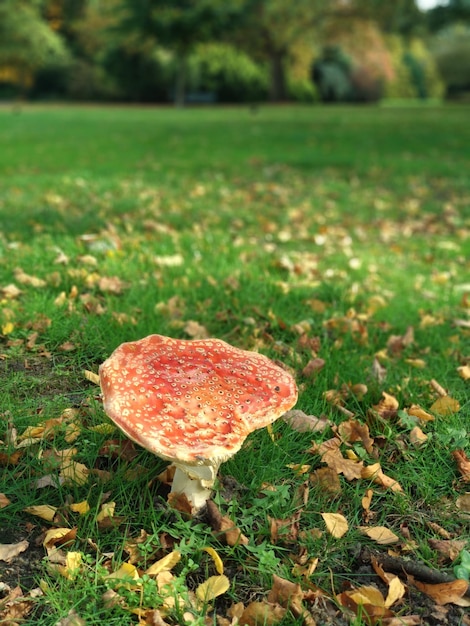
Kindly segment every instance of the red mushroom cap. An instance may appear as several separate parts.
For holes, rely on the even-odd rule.
[[[248,434],[273,422],[297,402],[297,388],[294,380],[290,374],[263,355],[234,347],[219,339],[195,340],[180,340],[158,335],[151,335],[140,340],[121,344],[99,368],[100,380],[106,413],[128,437],[148,450],[167,460],[197,465],[211,465],[215,462],[221,462],[237,452]]]

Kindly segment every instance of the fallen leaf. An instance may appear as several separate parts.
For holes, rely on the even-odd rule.
[[[337,472],[333,468],[327,467],[322,467],[315,470],[310,476],[310,481],[322,490],[332,494],[337,494],[341,492],[341,483]]]
[[[90,507],[89,503],[85,500],[77,503],[74,503],[70,504],[70,510],[73,512],[78,513],[81,515],[88,513],[90,511]]]
[[[459,402],[451,397],[446,395],[438,398],[435,402],[431,405],[430,410],[435,413],[441,416],[448,416],[458,412],[460,410],[460,406]]]
[[[388,419],[396,417],[399,406],[398,400],[393,396],[385,392],[382,392],[382,400],[377,404],[372,407],[378,415],[384,419]]]
[[[399,537],[389,529],[383,526],[379,526],[371,527],[360,526],[359,531],[363,534],[367,536],[374,541],[381,545],[387,545],[393,543],[399,542]]]
[[[457,368],[457,371],[460,377],[464,380],[470,380],[470,365],[465,365]]]
[[[100,384],[100,379],[99,375],[89,370],[83,370],[83,374],[85,378],[86,379],[91,382],[99,386]]]
[[[124,562],[119,568],[105,577],[105,580],[116,582],[116,586],[122,586],[127,589],[131,590],[133,589],[137,589],[142,585],[139,581],[140,577],[139,573],[136,567],[130,563]]]
[[[402,492],[403,490],[399,483],[395,479],[391,478],[384,474],[381,468],[380,463],[376,463],[369,466],[363,467],[361,477],[365,479],[370,479],[374,482],[386,488],[389,488],[393,491]]]
[[[333,537],[337,538],[341,538],[347,532],[349,528],[347,520],[343,515],[336,513],[321,513],[322,517],[325,523],[327,530]]]
[[[397,576],[393,576],[388,584],[388,593],[385,599],[385,607],[389,608],[404,596],[406,592],[406,587],[402,582]]]
[[[465,493],[457,498],[456,501],[456,507],[463,511],[467,513],[470,513],[470,493]]]
[[[410,440],[410,443],[413,445],[418,446],[422,445],[427,441],[428,437],[418,426],[415,426],[410,432],[409,436]]]
[[[457,449],[452,452],[452,456],[456,462],[459,472],[461,473],[463,482],[470,482],[470,460],[463,449]]]
[[[206,339],[210,337],[210,334],[207,329],[196,321],[190,320],[185,325],[183,329],[192,339]]]
[[[246,607],[238,618],[238,622],[232,622],[232,624],[240,624],[240,626],[275,626],[281,622],[285,616],[287,610],[278,604],[264,601],[260,601],[258,602],[252,602]]]
[[[217,506],[212,500],[208,500],[206,504],[207,508],[207,512],[211,528],[215,532],[219,539],[225,540],[226,543],[231,546],[235,546],[240,544],[245,545],[249,544],[249,539],[244,535],[241,532],[230,518],[223,516]]]
[[[79,616],[73,608],[68,613],[66,617],[63,618],[56,622],[54,626],[86,626],[86,621]]]
[[[224,567],[223,562],[220,556],[217,551],[213,548],[209,546],[204,548],[204,551],[208,553],[211,557],[214,563],[217,573],[221,575],[224,573]]]
[[[114,515],[116,504],[115,502],[108,502],[102,505],[101,504],[101,509],[96,518],[96,522],[101,522],[107,518],[111,517],[115,516]]]
[[[324,368],[326,361],[321,358],[318,357],[311,359],[303,369],[301,374],[306,378],[312,378],[320,371]]]
[[[3,508],[4,508],[10,504],[11,504],[11,502],[7,496],[3,493],[0,493],[0,509]]]
[[[313,415],[308,415],[301,410],[295,409],[286,412],[281,418],[294,430],[298,432],[321,432],[331,425],[331,421],[323,417],[319,418]]]
[[[385,605],[385,599],[379,590],[372,586],[364,586],[356,589],[346,591],[337,595],[336,599],[340,605],[347,607],[355,613],[357,617],[360,617],[362,622],[372,625],[383,623],[384,618],[391,617],[394,615]]]
[[[215,598],[225,593],[230,587],[230,582],[226,575],[210,576],[206,581],[200,584],[196,589],[196,597],[202,602],[209,602]]]
[[[465,607],[470,607],[470,599],[463,598],[469,586],[468,580],[458,579],[457,580],[445,583],[434,584],[424,583],[414,579],[411,583],[421,591],[433,599],[437,604],[442,605],[450,603]]]
[[[355,420],[350,419],[341,423],[338,427],[338,432],[342,439],[347,442],[350,443],[361,441],[366,451],[370,454],[373,452],[373,446],[374,440],[370,437],[368,425]]]
[[[180,561],[181,557],[181,553],[178,551],[173,551],[164,557],[160,559],[145,570],[145,573],[150,576],[155,576],[161,572],[170,570]]]
[[[29,542],[25,540],[14,544],[0,544],[0,561],[4,561],[9,564],[13,559],[21,553],[25,551],[29,546]]]
[[[55,515],[57,510],[57,508],[53,506],[49,505],[33,505],[35,506],[26,507],[23,511],[32,515],[39,517],[48,521],[53,521]]]
[[[413,404],[408,408],[406,409],[406,413],[411,416],[417,417],[419,419],[425,421],[431,421],[436,420],[434,416],[428,413],[418,405]]]
[[[442,556],[447,560],[452,561],[456,560],[459,556],[461,551],[466,547],[468,543],[468,539],[430,539],[428,542],[431,548],[435,550]]]

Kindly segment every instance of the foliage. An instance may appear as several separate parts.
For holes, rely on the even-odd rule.
[[[267,73],[263,67],[256,63],[247,55],[228,44],[220,44],[213,43],[199,45],[190,61],[190,70],[192,77],[190,88],[196,91],[211,92],[215,93],[218,101],[233,102],[252,102],[266,99],[267,90]]]
[[[452,96],[470,90],[470,26],[455,25],[442,30],[439,34],[435,36],[433,43],[433,50],[437,66],[441,75],[447,86],[447,95]]]
[[[444,85],[438,71],[435,59],[423,41],[418,38],[405,39],[397,35],[389,35],[386,39],[388,49],[390,50],[394,73],[393,79],[386,84],[386,96],[393,98],[441,98],[444,91]]]
[[[32,0],[3,0],[0,4],[0,80],[5,79],[9,82],[15,82],[24,87],[31,85],[33,81],[34,73],[37,69],[48,64],[66,64],[69,58],[66,47],[61,37],[54,32],[42,18],[38,4]]]

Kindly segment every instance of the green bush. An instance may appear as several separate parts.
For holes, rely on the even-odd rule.
[[[268,91],[268,75],[265,68],[257,64],[246,54],[227,44],[217,43],[209,43],[199,45],[190,60],[190,74],[188,84],[188,91],[210,92],[216,95],[218,101],[227,102],[251,102],[265,99]]]
[[[447,87],[447,96],[456,96],[466,91],[470,91],[470,27],[462,25],[452,25],[440,32],[435,38],[433,44],[434,57],[440,74]]]

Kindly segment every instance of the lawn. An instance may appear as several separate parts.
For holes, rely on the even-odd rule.
[[[194,109],[28,106],[17,112],[0,108],[0,564],[0,623],[73,626],[85,624],[198,625],[469,624],[470,526],[470,189],[468,108],[282,107]],[[156,333],[183,339],[220,338],[237,347],[260,352],[285,367],[296,379],[300,395],[295,411],[250,435],[240,451],[222,466],[208,508],[189,516],[185,501],[167,502],[170,479],[165,462],[129,441],[105,415],[96,378],[99,366],[119,344]]]

